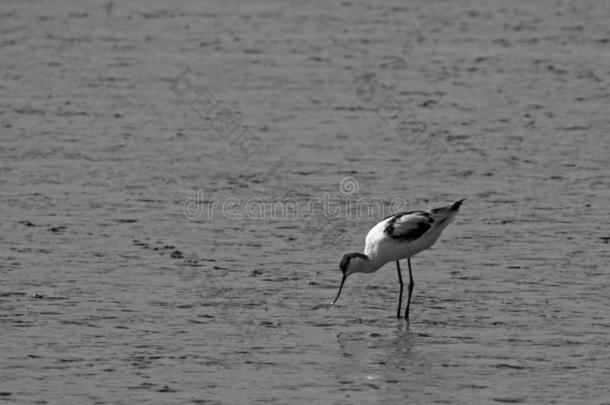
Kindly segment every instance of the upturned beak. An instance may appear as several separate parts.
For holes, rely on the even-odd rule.
[[[346,279],[348,277],[344,274],[342,278],[338,293],[336,297],[333,301],[331,305],[332,306],[335,304],[339,297]]]

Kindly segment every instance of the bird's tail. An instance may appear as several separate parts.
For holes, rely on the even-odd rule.
[[[452,204],[450,209],[453,210],[458,210],[462,204],[466,199],[467,198],[465,198],[460,200],[456,202],[455,202]]]
[[[435,220],[440,224],[448,223],[452,221],[457,214],[460,207],[465,199],[462,199],[450,205],[442,207],[430,209],[428,211]]]

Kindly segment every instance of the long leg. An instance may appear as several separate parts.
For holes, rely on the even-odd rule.
[[[410,278],[408,288],[408,299],[405,314],[405,319],[408,320],[409,318],[409,311],[412,294],[412,291],[414,287],[414,283],[412,273],[410,258],[408,258],[408,262],[409,276]]]
[[[403,291],[403,282],[401,273],[401,269],[399,263],[399,261],[396,261],[398,276],[400,287],[399,297],[397,313],[397,318],[401,318],[400,314],[401,310]]]

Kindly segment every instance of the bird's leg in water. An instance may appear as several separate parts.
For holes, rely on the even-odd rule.
[[[403,291],[403,282],[402,278],[400,264],[399,266],[399,261],[396,261],[398,276],[400,286],[399,297],[397,313],[397,318],[401,318],[400,314],[402,301]]]
[[[408,298],[407,305],[405,313],[405,318],[408,322],[409,318],[409,311],[412,294],[413,289],[414,287],[414,283],[412,275],[412,271],[411,267],[410,258],[408,258],[408,265],[410,281],[408,287]]]

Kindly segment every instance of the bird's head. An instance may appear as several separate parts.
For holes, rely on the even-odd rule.
[[[333,306],[339,297],[345,281],[349,275],[357,272],[361,272],[366,264],[368,257],[361,253],[348,253],[343,256],[339,265],[339,267],[342,273],[342,278],[338,293],[335,299],[333,300],[332,304]]]

